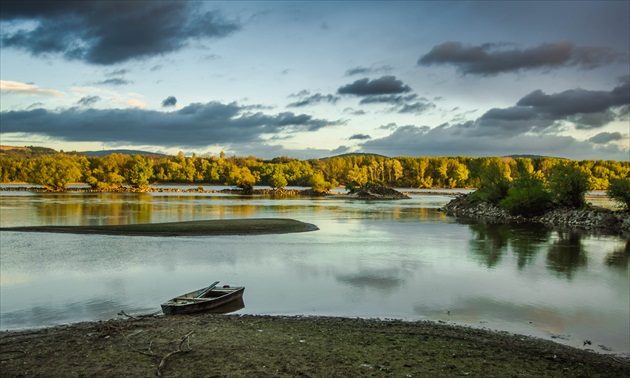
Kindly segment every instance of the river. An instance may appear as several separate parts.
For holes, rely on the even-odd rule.
[[[57,225],[95,225],[263,217],[290,218],[317,225],[319,231],[295,234],[216,237],[149,237],[0,232],[0,329],[7,330],[115,318],[120,311],[133,315],[157,312],[164,300],[220,280],[222,284],[245,285],[244,305],[237,313],[281,315],[315,315],[440,321],[531,335],[582,348],[586,339],[592,343],[586,347],[604,353],[630,353],[630,273],[626,238],[524,226],[493,225],[461,221],[437,211],[452,198],[448,195],[412,194],[409,200],[367,202],[336,197],[318,199],[304,198],[274,199],[260,196],[244,197],[214,193],[42,193],[1,191],[0,196],[0,226]]]

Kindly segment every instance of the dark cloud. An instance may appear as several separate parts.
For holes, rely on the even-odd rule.
[[[612,141],[618,141],[623,139],[623,136],[618,132],[608,133],[610,132],[602,132],[588,139],[588,141],[593,143],[596,144],[604,144],[608,143]]]
[[[435,108],[434,104],[426,102],[413,102],[415,103],[404,104],[396,110],[400,113],[409,113],[420,114]]]
[[[343,109],[343,113],[349,114],[357,116],[361,116],[367,114],[365,111],[360,109],[358,110],[352,109],[354,108],[347,108]]]
[[[114,70],[108,73],[107,72],[107,76],[113,77],[114,76],[123,76],[128,73],[129,73],[129,70],[125,69],[116,69],[118,70]]]
[[[385,66],[370,68],[358,66],[358,67],[353,68],[349,69],[345,72],[345,76],[362,75],[372,74],[375,73],[382,73],[391,71],[393,69],[389,66]]]
[[[340,146],[334,149],[306,148],[308,149],[287,149],[281,145],[277,145],[265,143],[246,143],[248,144],[230,145],[227,152],[240,156],[254,156],[266,159],[269,159],[282,156],[286,156],[303,160],[334,156],[350,152],[350,147],[346,146]]]
[[[621,85],[609,91],[570,90],[555,94],[546,94],[541,91],[535,91],[524,97],[513,107],[491,109],[475,120],[453,124],[445,124],[432,128],[425,126],[419,127],[411,125],[398,127],[394,124],[384,125],[382,129],[393,130],[391,134],[383,138],[366,141],[361,144],[362,150],[390,156],[408,155],[447,156],[459,155],[474,156],[498,156],[510,154],[530,154],[547,155],[552,151],[555,156],[575,159],[606,158],[616,160],[627,160],[628,152],[621,149],[616,143],[629,137],[618,132],[602,132],[585,141],[579,141],[572,137],[559,135],[560,131],[568,131],[571,123],[574,129],[592,129],[603,126],[613,121],[623,120],[627,115],[629,104],[628,80],[624,76]]]
[[[575,124],[577,129],[584,130],[588,130],[600,128],[606,125],[619,119],[615,111],[609,110],[601,112],[597,113],[579,114],[568,116],[567,120]]]
[[[533,108],[515,106],[507,108],[494,108],[489,110],[476,120],[475,128],[470,128],[469,133],[473,136],[513,136],[530,132],[538,132],[549,131],[555,124],[555,120],[537,112]]]
[[[172,107],[176,105],[177,104],[177,100],[174,96],[170,96],[168,97],[162,101],[162,107]]]
[[[627,62],[627,56],[612,49],[604,47],[576,47],[571,41],[559,41],[559,42],[544,44],[537,47],[526,49],[506,49],[506,44],[496,44],[488,43],[477,46],[465,46],[460,42],[447,42],[436,46],[428,53],[421,57],[418,61],[418,65],[448,64],[456,66],[462,74],[491,75],[500,73],[530,69],[547,68],[553,68],[563,66],[576,66],[585,69],[592,69],[616,62]]]
[[[100,97],[98,96],[86,96],[78,100],[77,104],[81,106],[90,106],[94,104],[100,100]]]
[[[519,106],[528,106],[534,109],[538,112],[549,114],[555,117],[562,117],[582,113],[599,113],[618,106],[626,105],[630,103],[630,87],[627,79],[624,83],[610,91],[596,91],[580,89],[569,90],[559,93],[550,95],[546,94],[540,90],[535,91],[522,98],[517,104]]]
[[[421,98],[420,101],[415,101],[419,97],[415,94],[411,94],[407,95],[377,95],[367,96],[361,99],[359,103],[363,105],[368,104],[377,104],[379,103],[392,105],[389,111],[395,111],[401,113],[412,113],[419,114],[435,108],[435,104],[431,103],[425,98]]]
[[[41,102],[37,102],[28,106],[26,109],[29,110],[40,108],[45,104]]]
[[[417,98],[417,94],[411,94],[407,95],[375,95],[367,96],[361,99],[360,104],[386,103],[388,104],[399,105],[406,103],[413,100]]]
[[[350,69],[345,72],[345,76],[359,75],[359,74],[363,75],[368,74],[372,72],[371,69],[364,67],[356,67],[351,69]]]
[[[394,130],[398,128],[399,126],[395,123],[390,123],[386,125],[383,125],[379,126],[379,129],[386,130]]]
[[[237,23],[226,20],[216,12],[204,12],[201,8],[202,2],[165,1],[3,1],[0,21],[12,22],[20,28],[2,35],[2,47],[13,47],[27,51],[36,56],[46,54],[59,54],[70,60],[82,60],[93,64],[110,65],[130,60],[157,56],[179,50],[194,40],[227,36],[239,28]],[[33,25],[29,30],[27,25]]]
[[[355,134],[351,136],[350,135],[349,140],[366,140],[371,139],[371,136],[366,134]]]
[[[434,128],[410,126],[401,126],[388,136],[378,139],[373,139],[360,144],[362,151],[381,154],[388,156],[501,156],[515,154],[532,154],[549,156],[551,152],[555,156],[580,160],[587,159],[606,159],[626,161],[628,153],[613,145],[597,145],[590,141],[579,141],[571,136],[547,135],[501,135],[494,138],[478,137],[471,136],[469,132],[471,128],[475,128],[474,122],[453,125],[442,125]]]
[[[410,92],[411,88],[395,77],[388,75],[377,79],[371,80],[367,78],[361,79],[341,87],[338,89],[337,93],[342,94],[346,94],[360,96],[389,95]]]
[[[297,93],[290,94],[288,97],[297,97],[297,98],[309,96],[311,93],[310,91],[306,90],[302,90]]]
[[[257,143],[262,141],[262,135],[315,131],[327,126],[340,124],[343,122],[312,118],[310,115],[287,112],[273,115],[245,112],[246,108],[234,103],[225,104],[217,102],[192,104],[173,112],[162,112],[137,109],[114,109],[102,110],[92,109],[82,110],[76,108],[55,112],[39,109],[28,111],[11,111],[2,113],[2,133],[20,133],[41,135],[66,141],[97,141],[105,143],[134,144],[150,144],[171,147],[186,147],[195,148],[228,143]]]
[[[112,79],[107,79],[96,83],[94,84],[101,85],[114,85],[114,86],[131,84],[132,82],[128,80],[121,78],[110,78]]]
[[[330,94],[324,95],[317,93],[304,98],[303,98],[298,101],[291,103],[286,106],[291,107],[301,107],[315,104],[320,103],[325,103],[336,104],[340,97]],[[291,96],[293,97],[302,95],[301,96],[307,95],[310,93],[307,91],[301,91],[297,94]]]
[[[539,90],[534,91],[520,99],[515,106],[501,109],[490,109],[477,120],[475,131],[476,135],[495,135],[499,134],[514,135],[530,132],[548,132],[555,131],[559,126],[559,122],[566,121],[573,123],[576,129],[594,129],[602,127],[614,121],[622,119],[625,111],[630,103],[630,90],[628,78],[624,76],[621,85],[609,91],[597,91],[581,89],[575,89],[553,94],[547,94]]]

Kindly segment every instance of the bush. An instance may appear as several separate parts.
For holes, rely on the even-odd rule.
[[[500,201],[499,205],[507,210],[514,215],[520,215],[528,217],[538,215],[546,211],[549,207],[551,203],[552,197],[551,193],[545,189],[542,181],[530,175],[527,175],[515,180],[513,185],[508,191],[507,197]]]
[[[480,181],[479,189],[474,192],[471,196],[471,201],[485,201],[497,204],[506,197],[510,186],[509,172],[507,171],[507,167],[497,158],[493,158],[483,163],[483,168],[479,177]]]
[[[607,190],[607,195],[613,200],[618,203],[623,207],[630,210],[630,178],[623,179],[615,179],[611,180]]]
[[[561,205],[577,208],[581,208],[586,205],[585,194],[591,187],[590,180],[590,174],[575,164],[566,163],[555,165],[551,170],[548,180],[548,184],[550,191],[554,194],[556,202]]]
[[[316,192],[325,193],[329,191],[337,186],[337,183],[334,179],[330,182],[325,180],[324,176],[322,172],[315,172],[311,177],[310,181],[311,189]]]

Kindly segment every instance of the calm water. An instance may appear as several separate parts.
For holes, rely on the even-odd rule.
[[[238,218],[274,217],[291,218],[318,225],[320,231],[283,235],[169,238],[0,232],[0,330],[113,318],[122,310],[131,315],[155,312],[166,299],[220,280],[222,284],[246,285],[243,314],[325,315],[443,321],[533,335],[580,347],[587,338],[597,352],[630,353],[630,275],[626,239],[536,228],[462,223],[437,211],[450,197],[418,195],[403,201],[365,202],[340,199],[296,199],[274,200],[262,197],[247,198],[214,194],[37,194],[25,192],[0,192],[0,225],[4,227],[23,225],[95,225]]]

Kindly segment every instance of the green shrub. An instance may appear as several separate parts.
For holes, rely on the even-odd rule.
[[[630,178],[623,179],[615,179],[611,180],[607,190],[607,194],[611,199],[620,204],[620,206],[630,209]]]
[[[583,208],[586,204],[585,194],[592,187],[589,181],[591,174],[575,164],[566,163],[556,165],[552,168],[548,180],[548,186],[550,191],[554,194],[556,202],[561,205],[577,208]]]
[[[316,192],[326,193],[337,186],[337,181],[333,180],[330,182],[325,180],[324,176],[322,172],[315,172],[311,177],[310,181],[311,189]]]
[[[512,187],[508,191],[507,197],[500,201],[499,205],[507,210],[514,215],[520,215],[528,217],[538,215],[546,211],[550,206],[552,199],[551,193],[545,189],[542,181],[531,175],[525,175],[520,178],[515,180]]]
[[[506,197],[510,186],[509,172],[507,166],[498,158],[492,158],[485,162],[479,178],[480,180],[480,185],[478,190],[471,195],[471,200],[476,201],[485,201],[497,204],[504,198]]]

